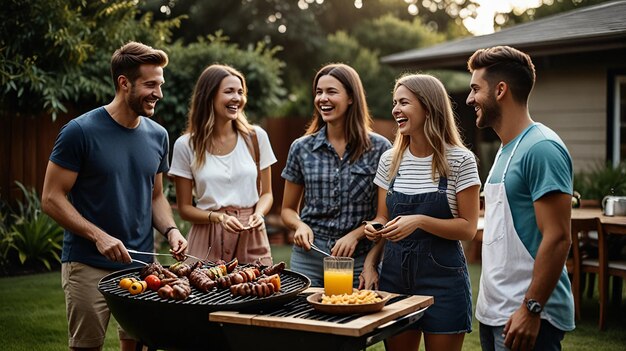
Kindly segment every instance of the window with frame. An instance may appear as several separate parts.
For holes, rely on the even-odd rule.
[[[613,81],[612,88],[613,94],[609,95],[609,136],[608,154],[613,165],[626,161],[626,74],[621,73],[613,76]]]

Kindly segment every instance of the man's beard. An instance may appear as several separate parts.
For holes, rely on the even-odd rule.
[[[501,107],[497,103],[493,97],[487,103],[481,104],[480,109],[481,113],[481,117],[477,119],[477,128],[486,128],[490,127],[493,128],[496,123],[501,117]]]
[[[143,104],[143,99],[136,95],[134,84],[131,88],[130,93],[128,100],[128,104],[132,111],[136,113],[139,116],[151,117],[155,110],[148,110],[144,109]]]

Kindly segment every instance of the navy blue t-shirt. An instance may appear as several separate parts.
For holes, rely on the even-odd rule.
[[[69,200],[81,215],[107,233],[121,240],[127,248],[153,252],[152,211],[152,195],[156,173],[168,172],[168,158],[169,142],[166,130],[160,125],[148,118],[142,117],[139,126],[133,129],[126,128],[117,123],[104,108],[100,107],[70,121],[61,129],[50,157],[51,161],[62,167],[78,173],[76,181],[68,196]],[[112,262],[99,253],[94,243],[65,229],[63,244],[62,262],[79,262],[101,268],[116,270],[132,266]]]

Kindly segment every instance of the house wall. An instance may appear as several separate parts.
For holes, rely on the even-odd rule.
[[[606,127],[607,81],[606,68],[601,66],[583,66],[579,64],[557,67],[551,67],[537,72],[537,81],[529,103],[530,112],[533,119],[546,125],[556,131],[566,144],[573,159],[575,173],[590,168],[598,162],[604,162],[606,158],[607,126]]]

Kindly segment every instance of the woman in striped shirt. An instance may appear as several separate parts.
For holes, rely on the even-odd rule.
[[[361,287],[374,288],[397,293],[434,296],[435,302],[410,330],[386,340],[386,350],[406,350],[408,345],[418,351],[422,332],[424,335],[426,350],[461,350],[465,333],[471,332],[471,292],[467,266],[460,240],[471,240],[476,232],[479,209],[479,193],[480,183],[475,156],[463,144],[456,125],[449,97],[442,83],[432,75],[415,74],[404,76],[397,80],[394,88],[392,113],[399,126],[393,148],[382,155],[374,182],[379,187],[377,217],[364,228],[366,236],[377,243],[367,256],[360,280]],[[384,224],[383,229],[375,230],[372,222]],[[380,275],[376,269],[383,256]]]

